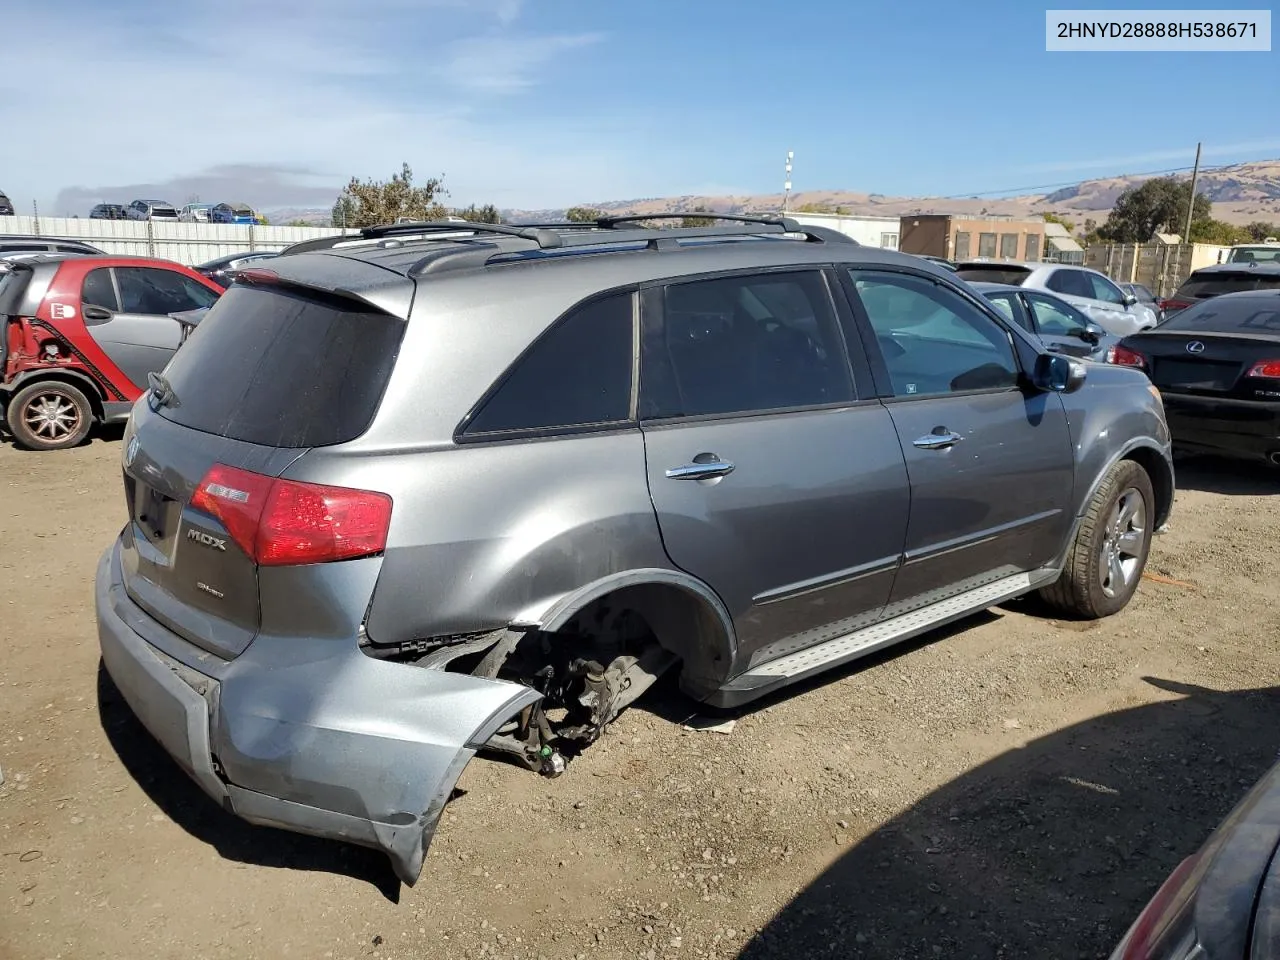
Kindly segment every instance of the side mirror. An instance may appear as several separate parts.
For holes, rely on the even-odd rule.
[[[1123,305],[1127,308],[1136,305],[1138,301],[1134,295],[1130,294],[1126,294],[1123,298]]]
[[[111,311],[105,308],[99,306],[86,304],[82,308],[82,316],[85,321],[94,322],[105,322],[111,320],[113,315]]]
[[[1105,329],[1094,323],[1088,323],[1083,327],[1077,329],[1076,335],[1079,339],[1091,345],[1097,345],[1105,334]]]
[[[1038,388],[1049,392],[1068,393],[1076,392],[1084,383],[1087,375],[1087,367],[1082,363],[1062,354],[1045,353],[1038,356],[1035,366],[1034,377],[1035,384]]]

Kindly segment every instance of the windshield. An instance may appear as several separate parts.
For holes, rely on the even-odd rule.
[[[1267,244],[1263,245],[1233,248],[1226,262],[1234,263],[1241,262],[1257,262],[1280,263],[1280,244]]]

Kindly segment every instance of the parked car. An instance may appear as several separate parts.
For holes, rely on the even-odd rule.
[[[970,285],[992,302],[1005,317],[1039,338],[1049,350],[1094,360],[1105,360],[1108,350],[1120,339],[1111,335],[1063,299],[1047,292],[1003,284],[975,282]]]
[[[1227,957],[1237,960],[1275,960],[1280,950],[1280,766],[1273,767],[1250,791],[1199,848],[1177,866],[1141,912],[1111,956],[1111,960],[1183,960]]]
[[[1122,340],[1110,351],[1109,362],[1145,370],[1161,392],[1174,444],[1181,449],[1260,460],[1280,465],[1280,289],[1225,294],[1196,304],[1174,315],[1158,328]]]
[[[209,222],[213,205],[205,203],[189,203],[184,206],[179,213],[179,219],[183,222]]]
[[[945,258],[926,254],[912,254],[940,266],[950,271],[955,272],[957,268],[955,263]]]
[[[1268,237],[1260,244],[1244,244],[1231,247],[1226,256],[1224,262],[1229,263],[1280,263],[1280,240],[1273,237]]]
[[[89,219],[121,220],[129,218],[125,207],[118,204],[101,203],[94,206],[91,210],[89,215]]]
[[[0,402],[10,434],[21,447],[36,450],[62,449],[82,443],[93,423],[126,420],[132,402],[147,388],[149,375],[160,372],[177,348],[183,329],[169,314],[213,305],[222,289],[191,269],[168,261],[143,258],[46,254],[12,262],[0,279]]]
[[[1192,272],[1171,297],[1160,302],[1167,318],[1203,300],[1230,293],[1257,290],[1280,289],[1280,261],[1273,263],[1256,261],[1233,263],[1204,267]]]
[[[95,581],[99,638],[106,670],[144,725],[209,795],[244,819],[382,848],[405,883],[415,882],[438,818],[464,765],[483,746],[552,776],[669,667],[690,697],[724,707],[744,702],[1032,590],[1065,615],[1094,619],[1121,611],[1136,590],[1154,531],[1170,513],[1174,481],[1160,400],[1140,372],[1051,353],[949,272],[909,255],[861,245],[785,218],[760,217],[727,227],[646,229],[615,217],[589,233],[502,225],[391,225],[303,243],[240,274],[130,416],[123,459],[130,522],[103,556]]]
[[[1125,293],[1102,273],[1079,266],[1045,263],[1022,263],[1010,261],[969,260],[957,264],[957,276],[968,281],[993,282],[1046,290],[1059,295],[1112,335],[1122,337],[1156,325],[1159,318],[1154,310],[1144,306],[1133,296]]]
[[[15,215],[15,209],[10,199],[2,192],[0,192],[0,216],[11,216]]]
[[[86,242],[70,239],[15,234],[13,235],[0,235],[0,258],[18,254],[45,254],[52,253],[97,255],[104,253],[101,249]]]
[[[220,203],[213,207],[210,214],[211,221],[217,223],[240,224],[257,224],[258,216],[252,208],[245,204],[237,203]]]
[[[1162,322],[1165,318],[1163,310],[1159,303],[1159,300],[1149,288],[1142,284],[1134,282],[1126,282],[1117,284],[1122,292],[1135,298],[1137,302],[1151,310],[1156,316],[1158,322]]]
[[[195,267],[194,269],[225,288],[231,284],[233,273],[251,264],[258,264],[278,256],[277,252],[261,251],[232,254],[217,258]]]
[[[145,221],[149,220],[158,221],[177,221],[179,217],[178,211],[167,201],[149,200],[135,200],[125,209],[129,219]]]

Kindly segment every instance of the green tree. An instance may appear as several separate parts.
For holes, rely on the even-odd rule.
[[[796,212],[803,213],[828,214],[837,212],[828,204],[813,202],[807,202],[796,208]]]
[[[839,216],[847,216],[851,214],[851,209],[845,206],[839,205],[835,209],[835,214]]]
[[[498,224],[502,223],[502,218],[497,207],[492,204],[487,204],[481,207],[472,204],[468,207],[454,210],[452,214],[474,223],[485,223]]]
[[[1249,235],[1246,228],[1223,221],[1211,218],[1206,218],[1202,220],[1193,221],[1191,229],[1190,242],[1214,244],[1225,246],[1247,242]]]
[[[691,228],[702,227],[707,227],[713,225],[717,219],[713,216],[684,216],[680,222],[681,227]],[[693,208],[693,213],[714,213],[704,206],[700,205]]]
[[[567,210],[565,216],[568,221],[580,223],[593,223],[602,216],[602,212],[595,208],[583,206],[575,206]]]
[[[1261,221],[1253,221],[1246,225],[1243,229],[1247,236],[1247,242],[1261,242],[1268,237],[1280,238],[1280,225]]]
[[[1107,241],[1121,243],[1146,243],[1158,232],[1180,233],[1184,230],[1188,206],[1192,202],[1190,181],[1172,176],[1148,179],[1139,186],[1126,190],[1117,198],[1116,205],[1099,231],[1101,238]],[[1207,197],[1197,193],[1192,208],[1193,233],[1195,223],[1210,219],[1212,206]]]
[[[1042,219],[1047,223],[1055,223],[1064,227],[1069,234],[1074,234],[1075,226],[1073,222],[1051,212],[1042,214]]]
[[[400,173],[394,174],[388,181],[362,180],[353,177],[338,198],[333,211],[335,226],[362,227],[394,223],[401,218],[416,220],[444,219],[445,209],[436,199],[447,195],[442,178],[431,178],[419,186],[414,186],[412,169],[404,162]]]

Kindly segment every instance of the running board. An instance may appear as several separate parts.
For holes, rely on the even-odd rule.
[[[1033,574],[1021,573],[1003,578],[930,605],[757,665],[725,684],[707,700],[712,706],[733,707],[754,699],[766,693],[916,636],[1026,593],[1052,579],[1044,570]]]

